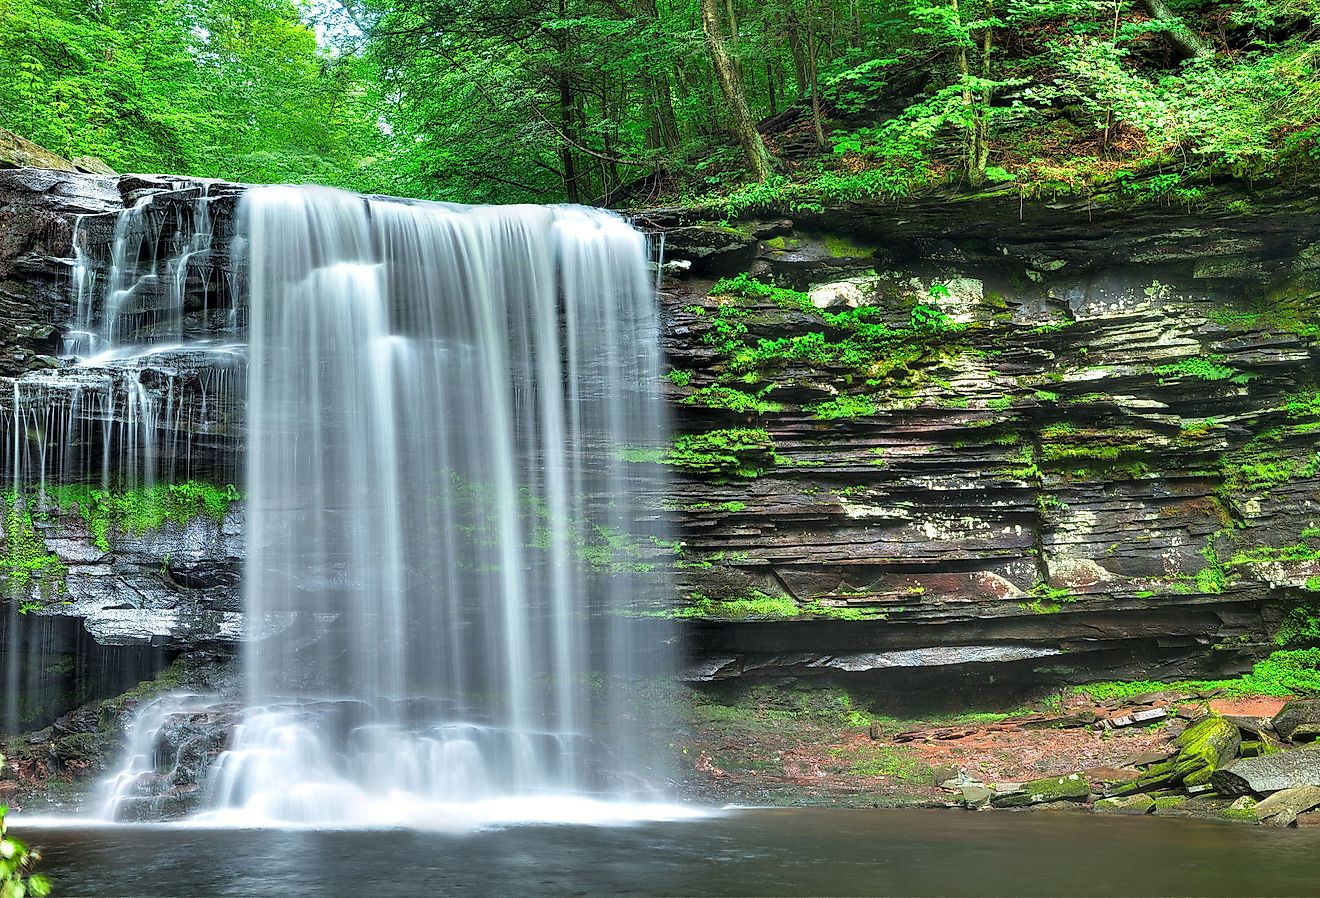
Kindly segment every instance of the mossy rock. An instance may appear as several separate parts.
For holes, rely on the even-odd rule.
[[[1148,796],[1139,794],[1137,795],[1105,798],[1094,803],[1092,810],[1097,813],[1102,813],[1132,815],[1143,815],[1153,812],[1156,807],[1156,801]]]
[[[1218,716],[1212,716],[1183,731],[1174,742],[1181,748],[1177,757],[1174,772],[1185,786],[1209,785],[1213,773],[1232,762],[1236,758],[1241,742],[1241,734],[1237,726]]]
[[[1115,790],[1115,795],[1130,795],[1181,784],[1190,787],[1209,785],[1213,774],[1236,758],[1242,740],[1238,727],[1215,714],[1187,728],[1174,741],[1180,752],[1171,759],[1152,765],[1136,780]]]
[[[1083,801],[1091,795],[1089,781],[1078,772],[1064,776],[1043,778],[1026,783],[1017,791],[997,796],[991,800],[992,806],[998,808],[1017,808],[1059,801]]]
[[[93,764],[100,760],[100,745],[96,734],[87,732],[74,734],[52,741],[51,752],[61,763],[78,765]]]

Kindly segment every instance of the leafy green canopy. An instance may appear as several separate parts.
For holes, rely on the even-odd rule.
[[[157,171],[249,181],[301,181],[346,182],[371,154],[374,136],[370,85],[360,57],[323,53],[293,0],[109,0],[93,3],[76,0],[0,0],[0,61],[0,125],[68,157],[94,155],[120,171]]]
[[[1135,202],[1195,202],[1212,178],[1282,178],[1320,166],[1320,0],[717,0],[610,0],[314,0],[0,0],[0,125],[67,155],[97,155],[122,171],[151,169],[252,181],[318,181],[365,190],[466,202],[577,201],[624,205],[703,202],[733,214],[768,206],[815,209],[830,201],[901,196],[948,184],[999,186],[1029,195],[1103,192]],[[739,96],[756,119],[776,171],[762,181],[749,175],[729,92]],[[734,67],[717,79],[716,42]]]

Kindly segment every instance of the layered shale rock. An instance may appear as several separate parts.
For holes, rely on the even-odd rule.
[[[872,676],[936,667],[949,685],[958,679],[1075,681],[1102,676],[1157,678],[1230,671],[1307,630],[1320,582],[1320,347],[1320,199],[1313,189],[1272,196],[1225,193],[1201,208],[1087,209],[1078,204],[1021,203],[1015,197],[885,208],[861,205],[801,216],[787,234],[778,219],[743,278],[670,282],[665,291],[671,390],[682,435],[661,457],[681,473],[671,505],[683,525],[682,574],[703,678],[786,674]],[[681,261],[690,215],[653,213],[650,222],[675,224],[666,257]],[[753,222],[746,235],[769,233]]]
[[[639,469],[663,463],[676,475],[669,494],[654,496],[655,515],[673,520],[675,544],[600,547],[624,564],[672,564],[680,592],[656,602],[688,622],[691,678],[819,677],[914,688],[1074,682],[1118,676],[1152,679],[1238,671],[1282,642],[1306,637],[1320,580],[1320,241],[1320,190],[1302,187],[1270,195],[1225,189],[1193,208],[1025,201],[1014,195],[778,212],[759,221],[717,224],[680,209],[640,214],[638,224],[665,235],[664,333],[677,439],[630,453]],[[149,261],[191,244],[205,204],[209,239],[181,270],[141,288],[144,339],[173,288],[183,290],[179,333],[190,340],[243,333],[243,306],[217,298],[234,294],[233,210],[241,188],[179,179],[0,170],[0,376],[0,418],[22,469],[48,471],[56,433],[78,433],[74,451],[128,465],[134,438],[174,449],[156,454],[162,480],[241,486],[243,358],[157,357],[150,365],[75,370],[63,354],[75,320],[77,268],[106,272],[121,211],[140,205],[138,254]],[[39,571],[18,590],[40,615],[74,615],[99,642],[154,644],[173,652],[231,643],[243,632],[237,582],[242,556],[240,504],[222,518],[200,515],[147,532],[118,523],[100,543],[81,507],[69,502],[38,514],[32,531],[64,570]],[[33,395],[66,388],[71,377],[100,378],[78,403],[41,400],[60,422],[57,428],[31,417]],[[40,582],[64,582],[65,599]]]

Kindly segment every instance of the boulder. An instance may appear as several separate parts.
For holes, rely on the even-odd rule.
[[[1238,760],[1230,769],[1216,771],[1210,780],[1217,791],[1225,795],[1267,794],[1307,786],[1320,786],[1320,750],[1298,750]]]
[[[961,799],[964,805],[970,808],[980,808],[989,803],[994,793],[989,787],[975,783],[961,785],[959,789]]]
[[[1018,790],[994,796],[991,800],[992,806],[998,808],[1018,808],[1060,801],[1083,801],[1090,796],[1090,785],[1086,777],[1079,773],[1073,773],[1065,776],[1043,778],[1025,783]]]
[[[667,260],[686,260],[691,262],[691,272],[695,274],[719,276],[745,271],[756,256],[757,242],[755,238],[741,230],[714,224],[699,224],[677,228],[665,234],[665,256]]]
[[[1238,728],[1221,717],[1212,715],[1182,731],[1173,742],[1178,751],[1171,759],[1153,764],[1133,782],[1115,789],[1116,795],[1128,795],[1180,784],[1189,789],[1205,791],[1214,773],[1227,765],[1236,757],[1242,737]]]
[[[1286,704],[1273,719],[1273,726],[1276,732],[1285,739],[1292,741],[1311,741],[1320,735],[1320,699],[1310,699],[1308,700],[1295,700]]]
[[[72,172],[76,171],[75,166],[67,160],[35,143],[6,130],[0,128],[0,168],[36,168]]]
[[[1254,811],[1258,818],[1275,825],[1289,825],[1295,822],[1301,814],[1320,806],[1320,786],[1305,786],[1277,791],[1254,806]]]
[[[1153,812],[1156,806],[1155,799],[1143,794],[1127,796],[1121,796],[1102,799],[1094,803],[1092,810],[1097,813],[1102,813],[1132,815],[1142,815]]]
[[[71,161],[78,171],[90,174],[105,175],[115,175],[118,173],[98,157],[90,156],[76,156]]]
[[[1184,786],[1199,786],[1209,784],[1213,773],[1232,762],[1236,756],[1241,742],[1241,734],[1238,728],[1221,717],[1212,716],[1182,731],[1174,742],[1181,748],[1176,760],[1175,770]]]

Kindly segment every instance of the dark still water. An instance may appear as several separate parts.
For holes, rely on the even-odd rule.
[[[15,828],[16,833],[45,851],[44,869],[56,883],[56,896],[212,896],[693,895],[960,895],[973,896],[1320,895],[1320,832],[1174,819],[1100,817],[1069,813],[1014,814],[925,811],[795,809],[742,811],[704,820],[615,827],[547,826],[507,828],[461,835],[413,831],[276,831],[169,828]]]

